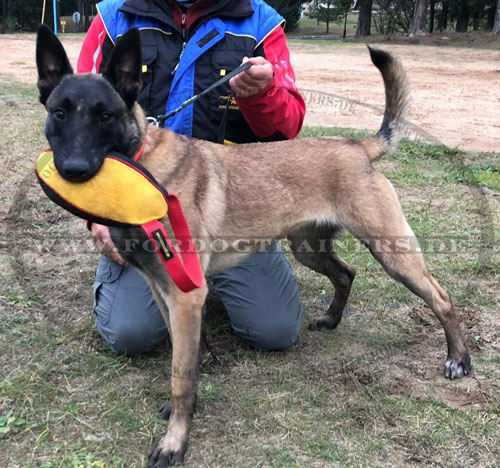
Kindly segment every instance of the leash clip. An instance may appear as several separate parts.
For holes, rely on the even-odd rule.
[[[145,118],[151,126],[152,125],[156,127],[159,127],[159,122],[156,117],[149,116]]]

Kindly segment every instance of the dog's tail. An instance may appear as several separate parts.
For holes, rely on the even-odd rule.
[[[409,103],[409,89],[407,82],[406,74],[399,60],[389,53],[379,49],[375,49],[368,46],[371,58],[374,65],[378,68],[382,75],[385,87],[386,101],[385,110],[382,124],[376,136],[371,138],[364,139],[362,143],[370,160],[374,160],[385,154],[389,154],[396,149],[398,143],[402,136],[402,131],[407,114]]]

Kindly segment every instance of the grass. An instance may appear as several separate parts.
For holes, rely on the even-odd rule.
[[[500,276],[498,198],[481,196],[481,185],[498,191],[498,155],[476,154],[404,141],[398,152],[377,162],[377,167],[392,180],[412,227],[423,242],[429,267],[453,295],[473,357],[474,376],[458,382],[446,382],[441,373],[446,351],[441,327],[421,302],[387,276],[364,248],[345,233],[338,243],[339,254],[358,269],[346,317],[335,332],[309,332],[306,321],[320,314],[331,299],[332,288],[328,281],[294,263],[306,319],[299,342],[287,352],[260,353],[244,345],[232,334],[226,315],[212,311],[207,334],[221,362],[216,364],[204,355],[198,402],[186,467],[340,467],[344,468],[405,467],[495,467],[500,456],[499,352],[500,348],[499,285]],[[143,467],[149,450],[166,429],[166,424],[155,417],[156,410],[169,395],[169,348],[166,344],[148,354],[128,359],[112,355],[103,345],[93,327],[91,289],[96,260],[83,224],[46,200],[35,181],[32,168],[37,155],[46,145],[43,134],[44,114],[32,87],[0,81],[0,108],[5,122],[0,129],[0,146],[5,166],[0,192],[2,223],[0,270],[0,448],[4,466],[11,468],[60,468]],[[304,129],[303,136],[339,135],[358,138],[359,131],[316,127]]]

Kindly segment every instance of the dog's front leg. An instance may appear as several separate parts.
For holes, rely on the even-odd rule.
[[[198,359],[202,317],[202,309],[207,291],[206,286],[186,294],[181,291],[171,283],[168,296],[162,295],[166,302],[169,312],[171,339],[173,348],[172,355],[171,380],[171,411],[167,433],[150,455],[149,460],[151,468],[162,468],[177,464],[182,463],[187,449],[188,438],[193,414],[195,407],[198,371]]]

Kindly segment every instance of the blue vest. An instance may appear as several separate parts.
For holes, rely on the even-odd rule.
[[[274,29],[283,24],[284,20],[276,11],[262,0],[250,0],[254,13],[242,18],[210,17],[202,22],[193,34],[188,38],[180,55],[178,63],[174,70],[167,101],[165,105],[165,113],[175,109],[187,99],[201,90],[196,90],[196,80],[200,81],[200,70],[196,71],[196,63],[203,55],[209,53],[218,44],[226,38],[233,41],[235,37],[252,43],[254,51]],[[123,11],[122,7],[126,0],[105,0],[98,4],[98,9],[109,37],[114,42],[130,28],[135,27],[142,31],[147,30],[153,30],[160,31],[162,35],[180,35],[179,31],[170,25],[151,16],[142,16]],[[193,136],[193,124],[195,105],[190,105],[182,111],[168,120],[165,125],[177,133]],[[205,134],[201,133],[194,136],[205,138]],[[238,57],[239,62],[243,57]]]

